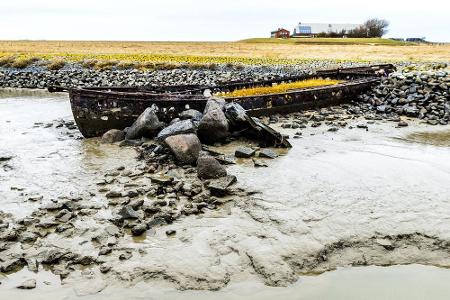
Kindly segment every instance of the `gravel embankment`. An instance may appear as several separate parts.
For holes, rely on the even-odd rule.
[[[359,65],[358,63],[343,63],[337,64],[329,62],[318,62],[309,64],[303,64],[295,66],[272,66],[268,67],[260,66],[239,66],[235,67],[221,66],[214,69],[189,69],[183,68],[179,69],[167,70],[139,71],[141,70],[104,70],[88,69],[75,65],[69,65],[60,70],[51,71],[41,67],[37,67],[33,66],[22,70],[7,68],[0,68],[0,87],[23,88],[46,88],[53,85],[58,85],[66,87],[89,86],[135,86],[158,85],[182,85],[187,84],[212,85],[224,82],[244,80],[259,80],[292,75],[298,75],[307,73],[311,73],[318,69],[322,69],[333,68],[337,66],[344,67],[349,67]]]
[[[432,125],[447,125],[450,119],[450,71],[440,70],[435,71],[409,71],[393,73],[378,86],[371,91],[361,96],[362,103],[359,104],[363,111],[375,111],[379,114],[388,117],[407,116],[421,119]]]

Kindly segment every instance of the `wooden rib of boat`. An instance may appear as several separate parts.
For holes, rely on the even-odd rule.
[[[221,92],[231,92],[238,89],[265,86],[320,77],[344,80],[338,84],[319,87],[290,90],[282,93],[241,97],[225,98],[226,101],[239,103],[252,116],[270,115],[276,113],[291,112],[344,103],[353,99],[379,81],[381,76],[388,74],[395,69],[393,65],[387,64],[362,67],[319,71],[311,75],[287,77],[264,81],[246,82],[232,82],[224,85],[210,86],[189,85],[164,87],[110,87],[70,88],[52,87],[48,90],[53,92],[68,91],[74,118],[83,136],[87,138],[99,136],[111,129],[123,129],[131,125],[145,109],[154,105],[158,108],[158,117],[164,121],[170,121],[183,111],[189,108],[203,111],[209,96],[205,94]]]

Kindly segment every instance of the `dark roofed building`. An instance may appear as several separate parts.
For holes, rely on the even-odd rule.
[[[290,36],[290,31],[283,28],[279,28],[278,30],[271,32],[271,38],[289,38]]]

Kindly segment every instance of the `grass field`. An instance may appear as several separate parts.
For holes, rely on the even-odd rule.
[[[174,65],[183,64],[226,64],[231,63],[268,65],[273,64],[295,64],[313,60],[358,61],[364,62],[385,61],[390,62],[401,61],[446,62],[450,61],[450,44],[440,45],[409,45],[388,44],[383,42],[375,43],[374,39],[369,43],[367,39],[358,40],[358,44],[354,39],[344,39],[347,43],[318,43],[287,41],[266,42],[268,39],[257,39],[252,42],[248,40],[239,42],[122,42],[88,41],[0,41],[0,65],[7,65],[13,62],[19,67],[38,60],[53,64],[56,68],[68,61],[75,61],[107,68],[113,65],[128,67],[151,67],[156,64],[170,64]],[[353,45],[347,42],[353,40]]]
[[[294,38],[286,39],[264,38],[255,38],[239,41],[246,43],[265,43],[288,44],[307,44],[330,45],[334,44],[339,45],[381,45],[398,46],[415,45],[414,43],[410,43],[388,39],[380,38]]]

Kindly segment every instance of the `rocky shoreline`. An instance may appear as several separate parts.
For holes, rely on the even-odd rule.
[[[100,178],[91,188],[76,195],[62,193],[58,198],[48,199],[39,194],[30,195],[23,191],[24,200],[37,204],[39,208],[27,217],[18,219],[11,214],[0,213],[0,272],[7,273],[26,267],[32,272],[38,272],[44,266],[64,280],[88,267],[92,268],[88,276],[95,277],[106,276],[126,282],[137,282],[143,279],[167,279],[181,289],[220,289],[227,284],[234,269],[195,272],[185,269],[173,273],[167,268],[167,264],[190,266],[196,262],[164,262],[164,244],[190,243],[197,238],[172,225],[182,219],[207,214],[208,216],[239,208],[241,214],[247,214],[255,224],[276,224],[281,232],[295,234],[310,231],[303,220],[299,226],[283,227],[284,217],[269,216],[264,209],[254,210],[265,203],[256,197],[254,191],[235,186],[236,177],[228,173],[226,166],[233,166],[238,158],[257,168],[267,167],[269,161],[278,157],[279,152],[240,138],[245,113],[233,105],[226,105],[217,100],[211,100],[204,112],[187,110],[169,124],[161,124],[151,109],[143,113],[133,126],[125,131],[111,131],[103,136],[102,142],[135,149],[138,158],[133,165],[119,165],[103,173],[95,174]],[[354,128],[366,131],[378,121],[392,121],[399,127],[405,127],[416,119],[429,125],[448,125],[450,110],[450,72],[444,68],[419,70],[405,68],[387,78],[378,86],[352,103],[318,110],[260,118],[261,126],[269,125],[289,131],[289,135],[296,139],[304,138],[303,131],[321,129],[328,133]],[[426,255],[433,259],[433,251],[442,252],[448,242],[446,238],[430,237],[418,233],[407,235],[399,233],[390,235],[379,234],[316,245],[296,256],[295,249],[278,249],[291,253],[283,258],[273,248],[246,248],[245,259],[239,258],[239,264],[250,265],[266,284],[273,286],[285,286],[295,281],[299,273],[320,272],[332,269],[343,264],[382,264],[386,261],[377,256],[382,253],[403,264],[404,258],[391,251],[400,248],[413,248],[417,241],[430,249]],[[13,71],[0,74],[0,87],[44,88],[55,83],[74,86],[91,85],[133,85],[158,84],[209,84],[225,81],[286,75],[286,69],[256,69],[243,71],[196,71],[176,70],[153,73],[102,71],[58,71],[47,73],[30,71],[20,72]],[[227,246],[223,245],[219,235],[209,242],[218,256],[230,265],[239,251],[233,248],[227,235]],[[36,128],[64,130],[66,139],[72,139],[78,136],[76,125],[71,120],[55,121],[51,123],[35,123]],[[150,233],[158,235],[161,250],[135,242]],[[10,162],[15,160],[14,154],[0,155],[0,163],[5,173],[12,172]],[[31,279],[19,284],[19,288],[34,288]],[[234,146],[232,155],[223,150],[230,142]],[[359,251],[374,254],[360,261]],[[439,263],[448,266],[450,258],[443,256]],[[203,262],[197,261],[200,265],[215,266],[213,261]],[[282,241],[285,237],[277,232],[269,232]],[[313,70],[297,69],[290,75]],[[265,240],[265,233],[258,232],[258,238]],[[22,187],[11,187],[22,193]],[[154,262],[145,259],[159,257]],[[91,201],[98,196],[102,201]],[[281,135],[273,138],[283,139]]]
[[[319,69],[327,69],[339,67],[348,67],[364,65],[363,63],[353,63],[349,62],[339,63],[328,61],[319,61],[291,66],[271,66],[219,65],[212,69],[206,68],[180,68],[168,70],[142,70],[130,69],[122,70],[116,69],[102,70],[86,68],[74,63],[69,63],[61,70],[49,70],[43,67],[31,66],[24,69],[4,68],[0,67],[0,87],[21,88],[45,88],[56,85],[67,87],[98,86],[135,86],[160,85],[212,85],[234,81],[257,80],[271,79],[279,77],[310,74]]]

